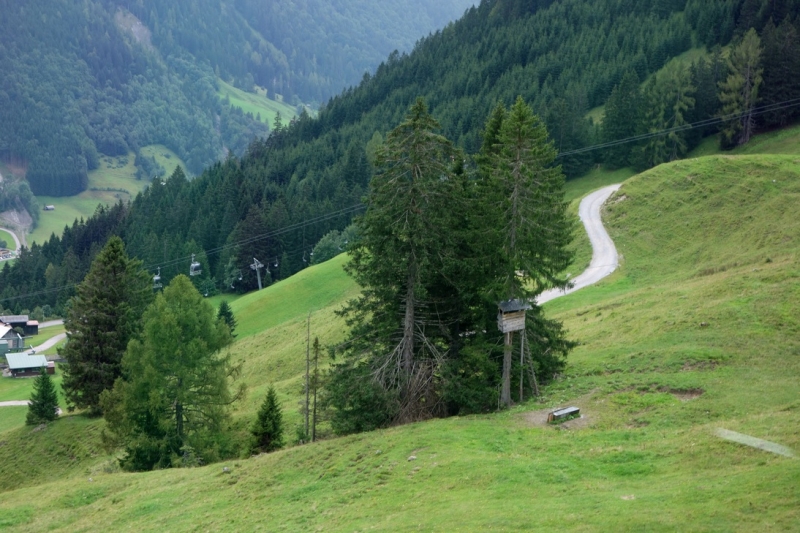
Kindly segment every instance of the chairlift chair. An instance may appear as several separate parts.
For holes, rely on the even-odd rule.
[[[191,259],[190,268],[189,272],[190,276],[194,276],[202,274],[201,273],[201,264],[195,260],[195,254],[192,254]]]
[[[161,280],[160,271],[160,267],[158,267],[158,271],[156,275],[153,276],[153,290],[157,290],[163,287]]]

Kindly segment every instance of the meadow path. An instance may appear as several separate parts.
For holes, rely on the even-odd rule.
[[[619,257],[615,245],[603,225],[601,215],[601,208],[608,198],[621,187],[621,184],[614,184],[598,190],[584,197],[579,206],[579,216],[589,237],[593,250],[592,260],[585,271],[573,279],[573,287],[567,290],[553,289],[544,292],[536,299],[539,305],[593,284],[610,275],[618,266]]]

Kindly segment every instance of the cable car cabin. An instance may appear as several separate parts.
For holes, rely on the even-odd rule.
[[[163,287],[161,280],[160,271],[160,267],[158,268],[158,272],[153,278],[153,290],[157,290]]]
[[[201,273],[201,265],[199,262],[195,261],[195,254],[192,254],[192,258],[189,272],[190,276],[194,276],[202,274]]]
[[[526,311],[531,309],[531,305],[521,300],[508,300],[500,303],[498,317],[497,316],[499,330],[504,333],[508,333],[517,331],[521,331],[525,329],[525,321]]]

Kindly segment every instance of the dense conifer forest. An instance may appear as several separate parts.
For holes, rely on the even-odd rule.
[[[314,245],[331,230],[341,231],[351,223],[374,171],[374,159],[386,133],[400,123],[414,100],[423,96],[446,138],[463,150],[466,177],[478,172],[470,154],[479,153],[485,121],[497,104],[511,105],[520,94],[546,125],[567,178],[578,176],[600,162],[611,168],[631,165],[643,169],[682,156],[705,136],[722,131],[725,147],[745,142],[744,132],[775,127],[797,118],[800,107],[774,108],[767,114],[758,109],[800,98],[799,2],[795,0],[552,1],[488,0],[467,11],[461,20],[420,41],[410,54],[393,53],[359,84],[328,101],[315,118],[303,113],[289,124],[273,123],[270,135],[252,142],[241,157],[232,155],[207,167],[199,178],[189,181],[180,169],[162,183],[156,183],[130,204],[102,208],[88,221],[78,221],[61,236],[25,251],[15,265],[0,271],[0,295],[4,307],[16,311],[46,304],[60,309],[71,294],[70,284],[82,280],[94,256],[112,233],[122,236],[129,253],[154,270],[159,266],[165,282],[188,270],[191,254],[202,266],[202,274],[191,279],[202,292],[250,290],[256,286],[255,272],[248,267],[255,256],[265,263],[267,282],[290,275],[313,261]],[[673,58],[693,48],[706,48],[692,64],[661,69]],[[643,141],[602,150],[580,151],[586,147],[644,134]],[[605,104],[605,119],[599,125],[586,118],[588,111]],[[749,100],[738,97],[742,85],[755,89]],[[198,134],[191,126],[175,126],[184,135]],[[712,125],[691,129],[680,129],[706,119]],[[673,127],[669,136],[645,136]],[[718,124],[720,114],[731,118]]]
[[[3,0],[0,7],[0,156],[25,162],[29,184],[36,195],[70,196],[87,189],[87,172],[98,167],[100,156],[136,154],[137,166],[149,175],[138,149],[149,144],[164,144],[179,155],[194,175],[229,151],[241,156],[251,139],[267,135],[267,125],[223,101],[218,94],[219,78],[251,92],[257,84],[294,105],[322,100],[357,81],[395,48],[410,50],[415,40],[460,15],[470,2],[466,0],[449,0],[432,4],[411,0],[392,3],[392,8],[380,3],[354,1],[294,3],[238,1],[213,2],[206,0],[180,3],[158,0],[119,1],[95,0],[78,3],[64,0],[19,2]]]

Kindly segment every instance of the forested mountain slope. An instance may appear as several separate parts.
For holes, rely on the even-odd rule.
[[[145,166],[138,149],[149,144],[163,144],[177,153],[195,174],[230,151],[240,155],[253,138],[266,135],[268,126],[219,100],[218,78],[233,82],[238,87],[252,91],[256,83],[266,88],[270,96],[284,95],[287,102],[319,101],[358,81],[394,49],[410,50],[416,40],[460,15],[473,0],[448,0],[432,4],[418,0],[396,0],[390,4],[347,0],[336,2],[259,2],[243,0],[175,2],[158,0],[123,1],[91,0],[79,3],[64,0],[20,2],[1,0],[0,9],[0,155],[27,167],[27,177],[35,194],[58,196],[73,195],[87,188],[87,171],[97,168],[100,155],[127,155],[130,149]]]
[[[675,0],[670,2],[619,0],[568,0],[556,1],[485,0],[457,22],[419,42],[411,54],[393,54],[370,76],[327,103],[315,119],[304,113],[289,125],[272,132],[269,138],[252,144],[244,157],[217,162],[191,183],[180,171],[159,187],[152,187],[129,206],[105,210],[85,224],[76,224],[63,236],[25,252],[14,267],[0,274],[0,294],[6,307],[22,309],[45,303],[58,306],[65,302],[70,290],[55,290],[83,277],[97,245],[114,232],[123,236],[129,251],[154,269],[161,266],[164,281],[186,270],[192,253],[203,266],[202,275],[192,278],[204,291],[252,289],[257,283],[249,266],[254,256],[270,262],[270,278],[282,278],[310,264],[312,247],[331,229],[344,229],[355,211],[338,211],[359,204],[373,172],[370,161],[385,132],[397,125],[415,98],[423,95],[446,135],[469,154],[477,152],[488,113],[498,102],[509,104],[520,93],[544,119],[557,149],[563,154],[602,142],[683,125],[716,116],[722,110],[720,81],[740,73],[727,61],[717,45],[742,48],[745,34],[754,27],[749,43],[756,43],[763,73],[761,103],[776,103],[800,97],[798,22],[800,3],[795,0]],[[648,167],[680,156],[717,128],[694,133],[687,131],[605,151],[590,151],[559,159],[568,177],[579,175],[594,164]],[[684,70],[659,70],[673,57],[695,46],[713,49],[708,57]],[[793,118],[798,106],[774,114],[749,117],[757,127],[772,127]],[[606,119],[600,127],[584,119],[588,109],[606,103]],[[17,298],[49,287],[53,289],[42,296]],[[467,156],[466,173],[475,170]]]

